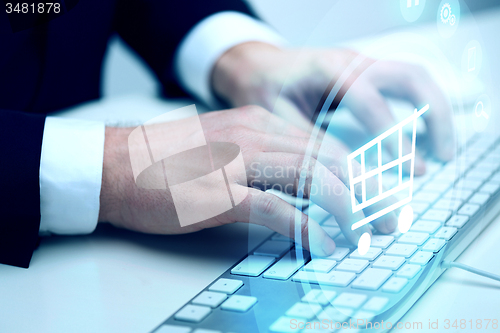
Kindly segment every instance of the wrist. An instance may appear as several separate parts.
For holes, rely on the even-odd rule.
[[[121,211],[124,194],[127,191],[126,186],[128,178],[130,178],[131,172],[128,149],[128,136],[133,128],[122,128],[106,127],[105,132],[104,154],[103,163],[102,182],[100,196],[99,222],[112,222],[121,220]]]
[[[270,44],[259,42],[246,42],[233,47],[224,53],[218,60],[214,66],[211,77],[211,84],[213,92],[216,96],[224,101],[229,105],[233,107],[244,105],[258,99],[256,95],[262,94],[268,91],[269,85],[264,74],[274,66],[268,60],[279,59],[276,55],[282,52],[278,47]]]

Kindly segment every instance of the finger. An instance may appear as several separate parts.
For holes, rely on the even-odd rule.
[[[313,133],[314,124],[311,123],[311,119],[310,119],[305,115],[311,113],[305,113],[308,111],[302,110],[306,107],[305,102],[301,109],[297,105],[287,98],[281,96],[276,102],[273,109],[273,113],[279,116],[284,119],[286,119],[295,126],[301,129],[307,133]]]
[[[204,116],[201,120],[205,132],[211,132],[223,130],[240,126],[262,133],[285,134],[300,137],[308,137],[310,134],[298,128],[291,123],[282,118],[278,117],[262,107],[255,105],[249,105],[238,108],[220,111],[216,111],[204,114]]]
[[[380,135],[398,123],[389,108],[384,98],[374,86],[362,81],[353,85],[350,92],[346,96],[346,101],[357,119],[374,135]],[[397,131],[389,137],[383,142],[383,146],[386,146],[392,158],[398,158],[402,152],[407,153],[412,151],[412,144],[409,138],[405,135],[401,135],[401,148],[400,148],[398,131]],[[415,153],[414,169],[415,175],[423,175],[425,172],[425,163],[420,154]],[[407,172],[410,170],[406,167]]]
[[[321,137],[314,141],[308,138],[304,138],[289,136],[266,134],[257,139],[264,142],[261,146],[263,152],[278,152],[302,155],[306,155],[319,160],[330,168],[330,170],[349,187],[349,181],[347,163],[348,150],[343,143],[329,135]],[[356,173],[360,173],[360,167],[358,163],[354,163],[353,168]]]
[[[447,161],[454,157],[455,143],[454,122],[452,109],[448,100],[436,82],[429,74],[426,70],[419,66],[396,62],[388,62],[384,65],[384,77],[375,81],[377,86],[387,94],[410,101],[416,108],[420,108],[427,104],[430,104],[430,111],[423,115],[431,142],[432,149],[436,157],[441,160]]]
[[[260,153],[251,165],[248,175],[249,185],[264,190],[271,188],[293,196],[297,195],[300,186],[304,186],[304,195],[315,202],[317,196],[329,196],[331,200],[337,200],[336,196],[345,192],[349,200],[357,200],[350,197],[350,186],[333,172],[346,169],[347,158],[342,159],[342,166],[334,165],[327,167],[312,157],[307,158],[303,155],[283,152],[273,152],[271,153]],[[393,232],[397,224],[397,220],[394,214],[389,214],[384,219],[373,224],[378,230],[384,233]],[[365,182],[365,189],[368,198],[380,195],[377,177],[370,177]],[[352,225],[345,219],[347,218],[338,217],[339,225],[345,224],[345,235],[353,233],[346,225]],[[386,205],[396,202],[394,198],[390,197],[386,199]],[[358,200],[362,200],[361,191],[354,194]],[[382,209],[381,205],[374,204],[371,210]],[[351,240],[355,242],[358,235],[352,235]],[[314,174],[317,181],[311,183]],[[360,170],[359,164],[352,169]],[[345,207],[351,207],[350,201]],[[342,171],[338,174],[346,174]],[[305,184],[299,184],[300,180]],[[358,220],[363,218],[359,215]],[[330,211],[333,215],[337,213]],[[353,165],[358,162],[353,161]]]
[[[263,153],[259,161],[259,165],[265,165],[263,172],[256,175],[250,184],[253,186],[266,184],[263,189],[272,188],[294,196],[300,194],[314,202],[326,210],[336,218],[340,228],[344,234],[353,244],[357,244],[359,237],[364,232],[369,232],[369,227],[364,227],[358,230],[353,231],[351,227],[353,223],[362,220],[364,217],[362,210],[353,214],[351,202],[352,198],[349,190],[342,181],[329,170],[315,159],[294,154],[284,153]]]
[[[302,115],[292,113],[280,116],[270,112],[266,109],[259,106],[252,105],[238,108],[238,112],[245,113],[245,117],[241,118],[242,123],[250,128],[266,133],[278,135],[285,135],[297,137],[309,137],[312,128],[309,124],[309,121]],[[301,118],[303,121],[289,121],[297,118]],[[304,126],[305,122],[309,126]],[[281,103],[277,102],[278,106]],[[303,125],[303,126],[296,126],[298,125]]]
[[[268,227],[270,229],[294,240],[298,244],[318,256],[327,256],[332,254],[335,249],[335,243],[317,222],[309,218],[303,213],[276,196],[259,190],[240,187],[241,191],[249,191],[248,195],[244,201],[226,214],[232,221],[236,221],[252,223]]]

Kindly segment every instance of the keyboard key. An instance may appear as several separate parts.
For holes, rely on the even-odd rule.
[[[303,257],[297,256],[295,251],[291,251],[282,258],[275,264],[264,273],[263,276],[265,278],[283,280],[285,280],[292,276],[298,269],[302,267],[307,260],[309,260],[309,255],[301,256]]]
[[[484,182],[477,180],[468,178],[464,178],[460,180],[455,184],[455,188],[460,189],[466,189],[474,191],[480,188],[480,187],[483,183]]]
[[[464,215],[454,215],[446,222],[446,226],[461,228],[469,221],[469,217]]]
[[[367,269],[352,282],[352,288],[361,289],[372,290],[376,290],[392,275],[392,271],[390,270],[374,268]]]
[[[446,195],[445,193],[444,198],[449,199],[458,199],[464,201],[465,201],[472,195],[473,191],[471,190],[454,188],[446,192]]]
[[[494,170],[492,170],[488,168],[476,169],[478,168],[474,168],[467,173],[467,178],[472,179],[478,180],[483,182],[489,178],[492,174]]]
[[[190,327],[186,327],[173,325],[163,325],[157,329],[154,333],[188,333],[192,332],[192,329]]]
[[[153,333],[188,333],[192,332],[192,329],[189,327],[178,326],[172,325],[163,325],[159,328]]]
[[[312,303],[319,304],[323,306],[330,304],[337,294],[335,291],[329,291],[325,290],[313,289],[303,296],[301,300],[306,303]]]
[[[211,291],[220,292],[228,294],[232,294],[242,286],[243,286],[243,282],[239,280],[231,279],[221,278],[209,287],[210,292]]]
[[[371,241],[371,246],[373,247],[386,248],[394,241],[394,237],[393,236],[383,235],[373,235]]]
[[[497,155],[489,155],[487,156],[477,163],[475,168],[480,169],[485,169],[490,171],[493,173],[497,170],[500,165],[499,163],[500,161],[500,157]]]
[[[396,274],[396,276],[411,279],[416,276],[416,275],[421,269],[422,268],[418,265],[409,264],[405,264]]]
[[[296,325],[291,324],[293,323],[297,323],[304,320],[297,318],[293,318],[282,316],[272,324],[269,328],[269,330],[273,332],[288,333],[293,333],[302,331],[298,327],[294,328]]]
[[[319,273],[304,271],[298,271],[294,276],[292,280],[298,282],[302,282],[317,283],[323,285],[329,285],[341,287],[345,287],[357,276],[353,273],[349,272],[336,271],[332,271],[329,273]]]
[[[224,293],[214,292],[208,291],[204,291],[194,299],[193,299],[192,303],[197,305],[201,305],[208,306],[212,308],[215,308],[219,306],[227,297],[228,296]]]
[[[500,171],[498,172],[492,176],[491,181],[500,182]]]
[[[426,265],[430,260],[433,256],[433,252],[418,251],[410,260],[409,262],[412,264],[419,265]]]
[[[411,256],[417,249],[417,246],[409,244],[401,244],[397,243],[397,244],[390,245],[392,246],[386,251],[386,255],[390,255],[406,257],[407,258]]]
[[[365,303],[362,309],[369,311],[373,311],[379,313],[380,313],[384,310],[386,306],[389,301],[389,299],[385,297],[381,297],[375,296],[377,297],[372,297],[369,301]]]
[[[337,308],[332,306],[328,306],[316,317],[322,321],[326,320],[328,322],[332,321],[335,322],[340,322],[342,323],[346,321],[351,317],[354,312],[354,310],[347,308]]]
[[[272,240],[278,241],[289,242],[287,243],[292,243],[294,242],[293,239],[290,238],[278,233],[276,233],[272,236]]]
[[[423,251],[436,252],[440,251],[442,247],[446,244],[446,241],[444,239],[432,238],[426,242],[422,248]]]
[[[425,176],[420,177],[414,176],[413,189],[413,193],[415,193],[423,187],[431,177],[426,174]],[[393,185],[395,185],[398,183],[396,182],[395,181]],[[395,178],[397,178],[396,176]],[[385,183],[384,184],[385,186]]]
[[[272,241],[272,240],[266,242],[260,246],[254,251],[254,255],[270,256],[274,257],[279,258],[285,254],[291,248],[292,244],[280,241]]]
[[[464,204],[460,210],[459,209],[458,214],[463,215],[469,216],[473,216],[479,210],[480,206],[480,205],[475,204],[471,204],[467,203],[469,204]]]
[[[397,293],[401,291],[406,285],[408,282],[408,280],[404,278],[398,277],[393,277],[387,281],[382,288],[382,291],[387,292],[393,293]]]
[[[299,302],[295,304],[285,313],[285,315],[291,317],[297,317],[307,319],[311,319],[317,315],[318,313],[322,311],[322,307],[320,305],[316,304],[311,304]]]
[[[423,191],[419,191],[416,195],[413,196],[413,201],[418,202],[422,202],[431,204],[435,202],[439,198],[440,194],[440,192]]]
[[[442,223],[446,222],[451,216],[452,214],[450,210],[430,209],[422,216],[422,219],[425,220],[436,221]]]
[[[438,209],[456,211],[463,205],[463,201],[459,199],[456,198],[454,199],[443,198],[439,200],[433,206],[433,208]]]
[[[338,307],[345,307],[349,308],[356,309],[360,308],[366,301],[368,297],[364,294],[348,293],[346,292],[341,294],[337,297],[333,303],[333,306]]]
[[[399,257],[383,255],[378,259],[374,262],[373,267],[376,268],[381,268],[393,270],[397,270],[405,261],[404,257]]]
[[[411,227],[410,230],[412,231],[423,232],[431,234],[435,232],[436,230],[440,228],[441,224],[438,222],[421,220],[417,220]]]
[[[187,305],[179,311],[173,316],[177,320],[198,323],[196,322],[200,322],[209,315],[211,311],[210,307],[194,305]]]
[[[426,175],[431,175],[435,174],[443,168],[443,164],[441,162],[437,162],[432,160],[428,160],[427,162],[426,160]]]
[[[410,231],[400,236],[397,242],[400,243],[419,245],[423,244],[428,238],[429,234],[421,232],[412,232]]]
[[[274,262],[275,258],[271,257],[250,255],[242,261],[236,266],[231,270],[231,274],[239,275],[252,276],[258,276]]]
[[[202,329],[197,329],[192,333],[222,333],[222,332],[217,330],[216,332],[216,330]]]
[[[368,265],[369,264],[368,260],[350,259],[346,259],[338,265],[336,269],[336,270],[347,271],[351,272],[358,273],[362,272]]]
[[[363,255],[359,254],[359,253],[358,249],[357,249],[351,253],[349,257],[353,259],[363,259],[372,261],[373,260],[379,256],[382,252],[382,251],[380,248],[370,247],[367,252],[367,253]]]
[[[315,221],[319,223],[323,222],[330,214],[325,210],[319,206],[315,204],[311,204],[308,208],[305,214],[312,218]]]
[[[489,194],[485,193],[476,193],[469,199],[469,203],[474,204],[483,205],[489,200],[490,196]]]
[[[433,237],[437,238],[441,238],[446,240],[450,240],[456,233],[457,232],[457,228],[451,227],[443,227],[437,231],[433,236]]]
[[[348,248],[341,247],[337,247],[332,254],[324,259],[336,260],[334,261],[340,261],[347,256],[347,255],[350,251],[350,249]]]
[[[221,309],[231,311],[241,312],[245,312],[249,310],[257,301],[257,298],[252,296],[234,295],[233,295],[221,305]]]
[[[375,313],[362,310],[358,311],[351,317],[354,319],[363,319],[366,321],[370,322],[376,315]]]
[[[332,260],[324,259],[312,259],[304,268],[304,270],[309,271],[314,271],[318,272],[327,273],[331,271],[336,264],[336,261]]]
[[[485,184],[480,188],[479,192],[481,193],[485,193],[490,195],[494,195],[500,188],[500,183],[492,182],[490,182]]]
[[[447,182],[442,181],[444,179],[441,179],[441,181],[437,181],[434,180],[428,183],[422,187],[423,192],[424,191],[441,192],[441,193],[446,191],[452,185],[453,181],[454,180],[451,180]]]
[[[325,226],[339,227],[338,222],[336,220],[335,216],[332,215],[323,222],[322,225]]]
[[[413,208],[414,213],[419,214],[419,215],[424,213],[429,207],[429,203],[416,202],[412,202],[411,204],[412,210]]]
[[[336,227],[327,226],[323,226],[324,231],[333,239],[337,237],[337,236],[341,234],[341,232],[340,228]]]

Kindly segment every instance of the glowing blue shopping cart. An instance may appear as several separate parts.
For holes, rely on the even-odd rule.
[[[348,155],[348,166],[351,196],[352,212],[355,213],[376,204],[382,204],[383,200],[394,196],[398,201],[394,203],[393,201],[379,210],[354,223],[350,229],[355,230],[401,207],[405,206],[401,211],[398,222],[399,230],[404,233],[409,229],[413,221],[413,211],[410,205],[406,205],[412,201],[414,168],[417,118],[430,109],[428,104],[420,110],[415,109],[413,114],[398,124],[377,137],[352,153]],[[391,161],[383,164],[382,153],[382,143],[386,138],[397,136],[398,156]],[[403,149],[403,129],[407,126],[412,126],[411,145],[411,149],[409,153],[404,154]],[[362,254],[367,252],[371,242],[371,239],[368,233],[364,233],[360,238],[358,245],[358,251]],[[366,181],[373,177],[378,181],[378,192],[367,199]],[[376,151],[376,166],[372,169],[366,171],[366,154],[367,150]],[[398,180],[393,184],[384,184],[382,174],[391,170],[397,170]],[[410,163],[409,178],[403,178],[403,164]],[[358,161],[361,166],[360,174],[354,175],[353,170],[353,165],[354,161]],[[361,192],[357,200],[355,190],[360,188]],[[392,185],[387,189],[386,185]]]

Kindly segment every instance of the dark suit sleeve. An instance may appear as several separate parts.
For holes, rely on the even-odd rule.
[[[28,268],[32,254],[37,244],[40,220],[40,204],[39,171],[42,139],[45,120],[45,115],[38,115],[12,111],[0,110],[0,124],[3,124],[0,133],[0,173],[1,177],[0,200],[0,263]]]
[[[176,80],[173,65],[174,54],[179,44],[192,27],[205,18],[220,11],[236,11],[254,16],[244,1],[240,0],[214,0],[210,1],[194,0],[176,1],[154,0],[122,0],[118,3],[115,20],[115,27],[120,36],[150,65],[163,85],[165,95],[170,96],[176,96],[185,95]]]

